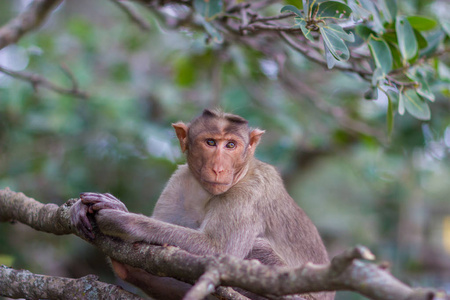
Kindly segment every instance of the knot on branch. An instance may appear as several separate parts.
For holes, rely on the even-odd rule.
[[[331,272],[337,275],[342,273],[351,265],[353,261],[357,259],[361,259],[373,261],[375,257],[368,248],[364,246],[359,245],[355,247],[347,250],[341,254],[336,256],[331,261]]]

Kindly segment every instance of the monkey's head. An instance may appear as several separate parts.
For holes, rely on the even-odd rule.
[[[207,191],[214,195],[222,194],[227,191],[241,179],[245,176],[250,161],[254,154],[255,149],[264,131],[257,129],[250,129],[248,125],[248,121],[239,116],[218,111],[204,110],[202,114],[187,125],[181,122],[176,123],[172,125],[180,142],[182,152],[187,152],[187,160],[190,170],[203,187]]]

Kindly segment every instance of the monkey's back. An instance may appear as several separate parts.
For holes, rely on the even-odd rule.
[[[264,187],[263,199],[260,199],[258,205],[261,215],[265,217],[265,228],[264,237],[268,239],[274,250],[286,261],[289,266],[299,266],[306,262],[321,263],[325,263],[329,261],[327,252],[317,229],[310,219],[287,192],[278,171],[271,165],[255,159],[254,163],[253,174],[256,180],[261,181],[260,186]]]

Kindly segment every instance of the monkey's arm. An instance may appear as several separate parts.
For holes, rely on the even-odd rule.
[[[101,232],[107,235],[115,236],[131,242],[142,241],[154,244],[167,244],[179,247],[191,253],[202,255],[221,253],[231,254],[238,257],[243,258],[249,253],[256,237],[260,232],[259,226],[255,226],[255,218],[244,218],[230,214],[225,209],[215,209],[215,214],[205,218],[200,231],[168,223],[139,214],[129,213],[122,209],[124,206],[117,198],[111,199],[109,195],[90,193],[82,194],[82,203],[90,208],[87,212],[95,212],[95,220]],[[78,227],[84,225],[83,216],[78,216],[78,220],[73,218]],[[90,231],[91,227],[87,226],[82,231]],[[245,226],[247,222],[253,226]],[[81,214],[87,210],[80,210]],[[240,222],[235,222],[238,217]]]

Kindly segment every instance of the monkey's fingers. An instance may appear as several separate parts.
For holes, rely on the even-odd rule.
[[[88,217],[87,216],[89,209],[89,207],[85,205],[80,201],[79,201],[73,205],[73,211],[71,211],[71,221],[72,223],[77,229],[80,232],[86,237],[90,239],[94,239],[95,237],[94,233],[92,231],[92,226]]]
[[[95,235],[93,231],[86,226],[86,224],[82,224],[81,223],[77,224],[77,229],[87,238],[91,240],[93,240],[95,239]]]
[[[101,201],[109,201],[104,195],[99,193],[94,193],[88,192],[86,193],[80,193],[80,198],[84,204],[90,204],[95,203]]]
[[[89,206],[89,212],[94,213],[102,209],[111,209],[123,211],[128,213],[128,210],[125,205],[119,200],[110,194],[88,193],[83,193],[79,195],[82,203]]]
[[[109,199],[118,205],[116,209],[122,210],[123,211],[128,212],[128,210],[123,202],[122,202],[117,198],[109,193],[105,193],[104,195]]]
[[[111,202],[111,200],[107,198],[102,194],[94,193],[82,193],[81,195],[80,193],[80,198],[83,204],[88,205],[90,205],[103,202],[107,203]]]
[[[104,193],[104,195],[112,200],[119,201],[120,203],[120,200],[111,194],[109,193]]]
[[[116,203],[106,202],[99,202],[94,204],[93,204],[90,206],[90,210],[94,211],[98,211],[104,209],[108,209],[119,210],[127,212],[126,208],[125,210],[123,206]]]
[[[93,229],[90,221],[88,217],[87,216],[88,207],[84,206],[86,212],[79,215],[79,222],[77,223],[77,227],[84,235],[90,239],[94,239],[95,238],[95,234],[93,233]]]

